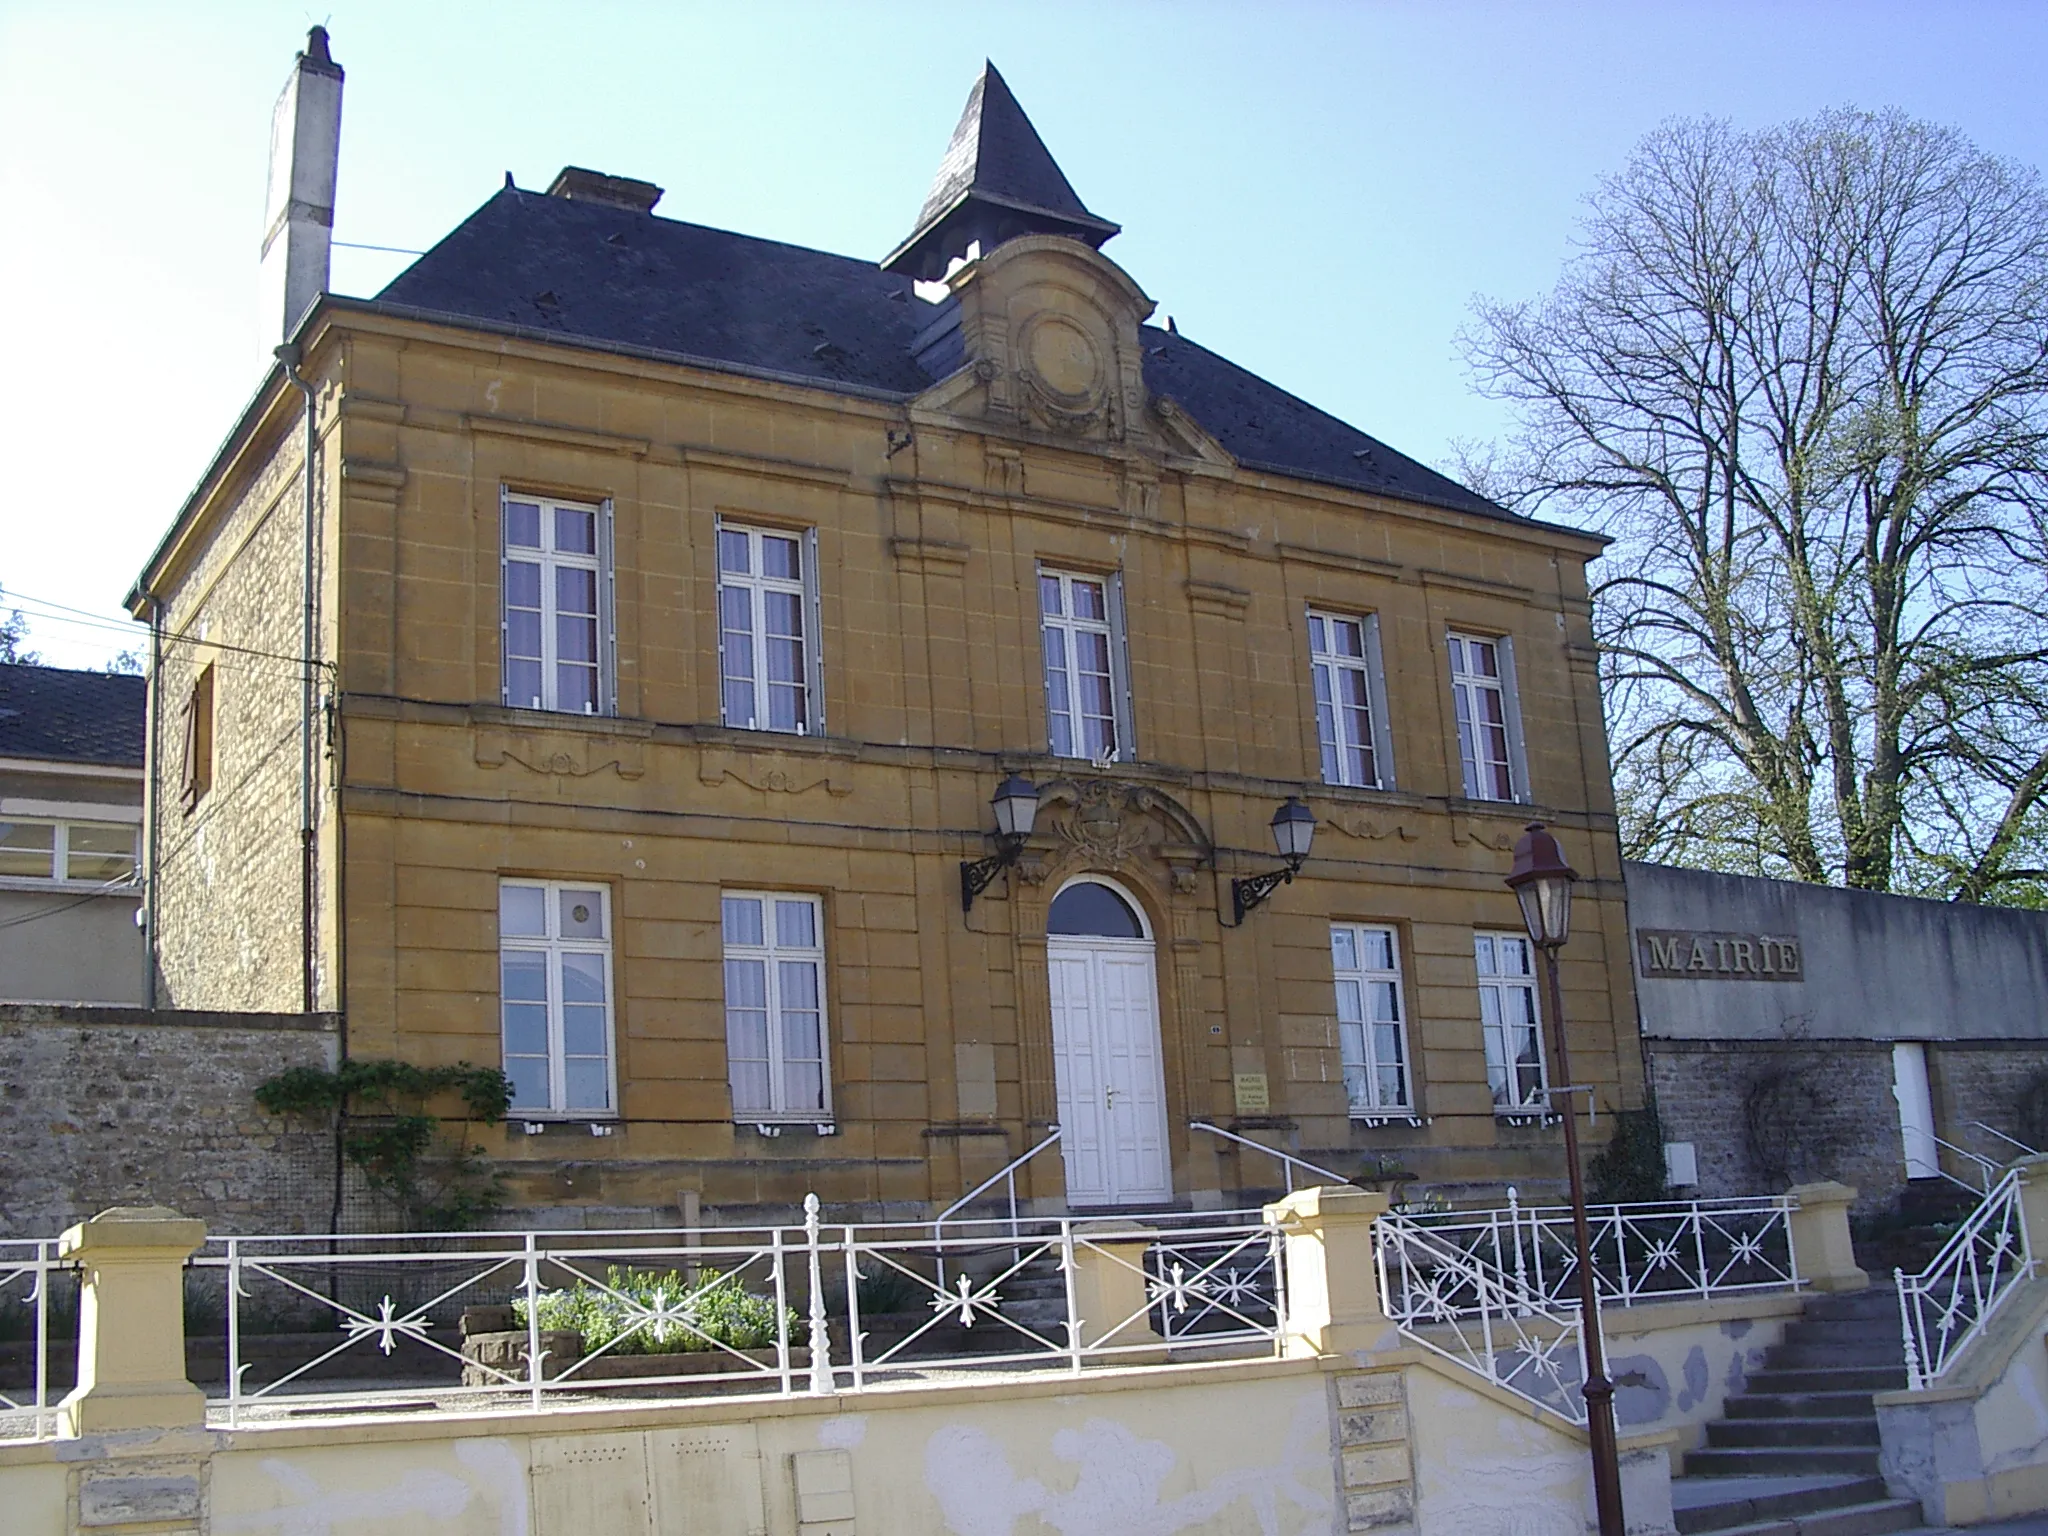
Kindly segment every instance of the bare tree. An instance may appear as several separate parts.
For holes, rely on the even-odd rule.
[[[1652,134],[1588,202],[1579,252],[1544,303],[1480,302],[1463,342],[1484,388],[1518,407],[1519,433],[1504,453],[1467,468],[1523,510],[1591,524],[1617,536],[1596,595],[1627,847],[1639,855],[1879,889],[1915,888],[1980,900],[2041,877],[2048,757],[2048,203],[2035,172],[1982,153],[1956,132],[1890,113],[1840,112],[1749,135],[1716,121],[1677,121]]]
[[[33,665],[40,662],[40,655],[26,647],[29,630],[28,622],[19,610],[12,610],[0,615],[0,665],[16,664]],[[4,589],[0,589],[0,597],[4,597]]]

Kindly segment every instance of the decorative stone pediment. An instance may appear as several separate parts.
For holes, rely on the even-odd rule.
[[[980,417],[1086,441],[1150,440],[1156,435],[1143,383],[1140,326],[1155,305],[1120,268],[1079,240],[1055,235],[1031,235],[1008,241],[955,271],[948,280],[955,312],[941,318],[927,347],[956,349],[960,365],[919,404],[955,415]]]
[[[1020,867],[1026,881],[1039,884],[1056,871],[1078,866],[1113,870],[1147,862],[1164,867],[1174,889],[1183,894],[1193,889],[1194,871],[1214,858],[1212,841],[1195,816],[1172,797],[1153,787],[1093,777],[1060,779],[1042,787],[1036,833]]]

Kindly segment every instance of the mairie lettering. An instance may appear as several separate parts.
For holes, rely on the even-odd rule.
[[[1645,978],[1795,982],[1803,980],[1803,955],[1796,935],[1641,929],[1637,931],[1640,972]]]

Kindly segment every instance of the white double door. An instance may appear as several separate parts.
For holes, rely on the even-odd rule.
[[[1153,949],[1151,941],[1051,936],[1047,944],[1057,1105],[1069,1205],[1090,1207],[1170,1201],[1172,1192]]]

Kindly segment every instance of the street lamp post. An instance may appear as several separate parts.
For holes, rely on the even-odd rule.
[[[1543,953],[1554,1042],[1553,1059],[1564,1099],[1562,1119],[1581,1300],[1585,1378],[1582,1391],[1586,1403],[1599,1536],[1624,1536],[1624,1528],[1612,1383],[1606,1376],[1594,1265],[1572,1095],[1582,1090],[1572,1080],[1556,954],[1569,935],[1572,884],[1577,878],[1556,841],[1540,823],[1531,823],[1515,847],[1513,867],[1506,881],[1518,898],[1530,939]]]

